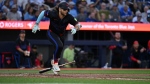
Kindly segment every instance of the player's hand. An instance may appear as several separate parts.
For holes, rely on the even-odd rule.
[[[143,48],[140,50],[141,53],[145,51],[147,49]]]
[[[35,24],[32,29],[32,32],[35,33],[36,33],[37,30],[41,31],[40,30],[39,25],[37,24]]]
[[[122,46],[122,49],[125,49],[123,50],[127,49],[127,46]]]
[[[77,30],[75,28],[71,28],[71,33],[74,34],[75,34]]]
[[[24,51],[24,55],[26,56],[30,56],[30,51]]]
[[[138,62],[136,63],[141,64],[141,61],[139,60],[136,61]]]

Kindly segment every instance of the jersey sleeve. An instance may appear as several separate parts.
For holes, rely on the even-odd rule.
[[[35,59],[35,64],[36,66],[40,66],[41,64],[39,60]]]
[[[125,40],[122,40],[122,46],[126,46],[127,44]]]
[[[19,40],[20,39],[17,39],[16,42],[16,47],[17,51],[19,47],[20,49]]]
[[[52,14],[52,11],[50,10],[45,10],[44,15],[46,17],[51,18]]]
[[[69,21],[71,25],[76,26],[74,25],[78,24],[78,22],[76,18],[75,18],[71,15],[68,17],[70,18]]]
[[[28,52],[29,51],[31,50],[30,43],[28,40],[26,40],[27,48]]]

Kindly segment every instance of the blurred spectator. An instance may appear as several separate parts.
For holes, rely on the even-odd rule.
[[[132,17],[133,19],[132,13],[127,5],[125,5],[120,11],[121,18],[123,22],[132,22]]]
[[[6,15],[10,10],[9,1],[10,0],[5,0],[4,3],[4,4],[1,9]]]
[[[68,3],[70,8],[69,15],[70,13],[73,17],[77,17],[77,10],[75,8],[75,3],[72,1]]]
[[[29,0],[17,0],[17,5],[23,9],[21,10],[25,10],[25,8]]]
[[[28,10],[24,15],[24,20],[32,20],[32,19],[34,16],[34,12],[33,7],[30,6],[28,9]]]
[[[94,2],[90,2],[88,6],[87,12],[88,16],[91,12],[97,13],[99,11],[96,7]]]
[[[78,13],[81,7],[84,7],[85,9],[87,14],[88,7],[87,6],[87,1],[85,0],[78,0],[76,3],[76,8]]]
[[[55,2],[55,6],[56,6],[62,1],[58,0]]]
[[[110,20],[107,19],[105,14],[103,13],[101,13],[101,14],[100,18],[101,16],[100,22],[108,22]]]
[[[18,10],[17,7],[18,9],[17,5],[13,5],[11,9],[7,14],[7,20],[22,20],[20,14],[17,10]]]
[[[114,41],[118,43],[117,45],[112,45],[108,48],[111,50],[112,50],[112,58],[111,67],[114,68],[121,68],[122,66],[122,61],[124,54],[124,52],[127,48],[127,44],[123,39],[122,41],[120,32],[116,32],[114,36]]]
[[[98,20],[96,18],[96,13],[92,12],[91,12],[89,16],[86,18],[86,22],[98,22]]]
[[[35,21],[36,21],[40,13],[41,12],[37,10],[34,17],[30,20]],[[45,17],[44,18],[43,17],[41,21],[48,21],[49,19]]]
[[[110,13],[106,8],[106,4],[104,3],[99,4],[101,5],[101,9],[98,11],[96,15],[97,15],[98,20],[101,20],[101,14],[104,13],[106,17],[106,19],[109,19],[110,17]]]
[[[150,23],[150,10],[148,10],[147,13],[147,19],[146,17],[147,21],[147,22],[144,23]]]
[[[85,0],[80,0],[80,2],[85,8],[87,5],[87,1]]]
[[[10,5],[11,7],[16,4],[18,7],[20,6],[17,5],[18,1],[19,0],[9,0],[12,1],[12,5]]]
[[[5,20],[6,20],[6,16],[2,14],[4,13],[1,11],[0,12],[0,21]]]
[[[87,9],[89,13],[94,12],[95,12],[95,13],[99,11],[96,7],[94,2],[92,2],[88,5],[88,9]]]
[[[29,42],[25,37],[26,33],[25,35],[25,30],[21,30],[19,36],[19,38],[17,38],[16,43],[16,48],[18,55],[19,53],[20,59],[20,67],[22,68],[27,67],[25,65],[27,64],[30,59],[30,43]],[[29,59],[28,61],[26,60]],[[29,66],[28,67],[29,69]],[[31,67],[31,66],[30,65],[30,67]]]
[[[74,3],[78,0],[64,0],[68,2],[68,3],[73,1]]]
[[[46,10],[45,6],[43,5],[39,7],[39,12],[43,12],[41,11]]]
[[[107,3],[107,9],[110,10],[112,9],[113,5],[117,4],[115,3],[111,0],[107,1],[110,3]]]
[[[133,3],[131,2],[129,6],[129,7],[135,16],[136,14],[137,11],[141,11],[137,4],[138,3]]]
[[[97,7],[97,6],[100,2],[102,0],[89,0],[89,3],[88,0],[87,1],[89,5],[91,2],[94,2],[94,6]]]
[[[74,61],[74,56],[75,54],[74,49],[74,45],[72,44],[70,45],[64,50],[63,54],[63,58],[65,62],[66,63]],[[64,66],[68,68],[73,67],[73,65],[71,64],[69,65]]]
[[[87,14],[85,12],[84,7],[81,7],[79,13],[76,18],[79,22],[85,22],[87,17]]]
[[[51,8],[54,7],[54,0],[45,0],[45,3],[43,3],[47,5]]]
[[[147,12],[149,8],[147,7],[149,6],[145,6],[144,8],[144,12],[142,12],[142,18],[144,21],[142,22],[147,23],[148,22],[147,19]]]
[[[22,17],[21,13],[22,14],[21,12],[23,11],[23,9],[19,4],[18,6],[18,1],[21,1],[19,0],[9,0],[9,5],[11,9],[13,5],[17,5],[18,12],[19,12],[21,17]]]
[[[109,0],[99,0],[102,2],[107,4],[108,2],[109,4]]]
[[[82,21],[85,21],[84,18],[90,15],[92,11],[93,12],[97,12],[96,14],[96,18],[99,22],[101,20],[101,16],[105,16],[107,21],[114,22],[120,22],[118,21],[127,22],[131,22],[132,20],[136,20],[136,15],[135,15],[136,11],[143,11],[140,9],[144,6],[145,6],[144,11],[142,14],[142,19],[144,23],[149,23],[149,21],[147,21],[147,16],[148,18],[147,11],[149,7],[149,4],[137,1],[131,0],[95,0],[3,0],[0,4],[0,8],[4,14],[8,15],[7,13],[12,11],[13,8],[12,7],[17,4],[17,13],[15,13],[15,14],[16,16],[14,17],[11,19],[8,18],[8,20],[36,20],[37,18],[38,12],[39,10],[39,12],[48,8],[49,9],[60,3],[62,1],[67,1],[69,4],[71,9],[69,13],[73,15],[74,17],[78,18],[82,18],[81,22]],[[80,9],[83,8],[84,8],[84,14],[86,15],[88,15],[83,17],[79,17],[80,15]],[[29,12],[29,7],[32,11],[33,8],[34,15],[33,12],[31,15]],[[43,21],[46,21],[50,19],[44,18]],[[16,14],[19,14],[20,15],[21,19],[18,19],[18,18],[19,16]],[[119,9],[120,15],[121,16],[119,19],[119,15],[118,11]],[[8,14],[10,15],[9,16],[13,15],[14,16],[14,14]],[[134,19],[133,18],[133,16],[135,16]],[[105,15],[101,14],[104,13]],[[83,16],[82,13],[81,15]],[[22,16],[23,14],[23,18]],[[128,6],[130,7],[127,7]],[[101,10],[98,10],[99,9]]]
[[[118,0],[118,9],[121,10],[121,7],[122,9],[125,5],[125,4],[124,0]]]
[[[76,3],[76,9],[79,14],[81,8],[84,7],[86,11],[86,7],[85,7],[80,3],[78,3],[80,2]]]
[[[111,17],[110,21],[113,22],[117,22],[121,21],[120,17],[120,13],[117,7],[117,5],[113,5],[113,7],[111,11],[110,12]]]
[[[134,41],[133,46],[131,48],[131,57],[130,55],[131,61],[131,68],[140,68],[141,60],[142,52],[143,54],[146,49],[142,46],[138,44],[140,43],[138,41]]]
[[[35,67],[38,68],[43,68],[44,67],[43,58],[43,54],[41,53],[39,53],[36,58],[35,61]]]
[[[140,12],[137,16],[137,21],[136,19],[134,23],[143,23],[142,20],[142,16]]]
[[[36,21],[40,13],[41,12],[37,10],[35,13],[34,17],[30,20],[35,21]]]
[[[136,11],[136,15],[137,16],[133,17],[132,22],[136,22],[143,23],[143,21],[142,16],[140,11]],[[139,21],[138,22],[138,20],[139,20]]]
[[[31,6],[30,3],[27,3],[24,10],[23,9],[23,13],[29,12],[28,11],[29,7]]]
[[[37,5],[40,6],[44,3],[44,0],[29,0],[29,2]]]
[[[32,45],[31,52],[30,53],[32,65],[34,68],[35,64],[35,60],[38,55],[37,46],[36,45]]]

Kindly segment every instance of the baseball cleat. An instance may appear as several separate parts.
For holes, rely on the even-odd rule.
[[[56,75],[59,73],[53,70],[55,69],[52,69],[52,70],[55,76]]]
[[[53,70],[57,72],[61,71],[60,70],[59,65],[58,67],[58,63],[56,63],[51,66],[53,66]]]
[[[58,63],[54,63],[54,60],[51,61],[52,69],[52,70],[54,74],[58,74],[59,71],[60,73],[60,69]]]

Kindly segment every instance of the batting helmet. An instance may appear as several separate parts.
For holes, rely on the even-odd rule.
[[[70,10],[69,6],[67,2],[62,2],[57,6],[65,10],[69,10],[68,11]]]

